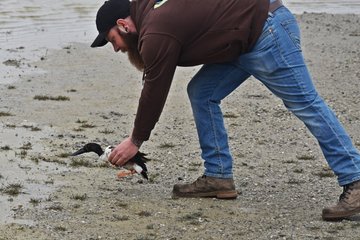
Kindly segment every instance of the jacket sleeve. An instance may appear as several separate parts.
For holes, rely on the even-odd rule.
[[[145,141],[149,139],[152,130],[158,121],[164,106],[172,81],[180,54],[181,46],[178,41],[170,36],[164,35],[152,35],[150,34],[142,38],[140,50],[141,55],[145,64],[145,72],[144,83],[139,102],[132,135],[133,138],[141,141]]]

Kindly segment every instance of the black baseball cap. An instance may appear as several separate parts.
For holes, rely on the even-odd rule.
[[[91,45],[91,47],[99,47],[103,46],[107,44],[106,36],[109,30],[116,25],[116,21],[119,19],[124,19],[130,15],[130,0],[109,0],[104,2],[104,3],[100,8],[97,13],[96,20],[96,24],[99,34]]]

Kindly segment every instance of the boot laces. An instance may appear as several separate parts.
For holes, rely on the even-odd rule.
[[[350,196],[352,189],[353,191],[353,184],[347,184],[349,185],[345,185],[343,188],[343,192],[340,196],[339,201],[345,200],[349,198],[349,194]]]
[[[195,186],[198,186],[201,181],[201,180],[206,178],[206,175],[203,175],[200,177],[194,182]]]

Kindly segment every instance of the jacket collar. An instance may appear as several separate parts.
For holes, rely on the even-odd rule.
[[[139,33],[140,33],[142,24],[142,22],[145,17],[154,6],[156,2],[156,0],[133,0],[132,2],[131,0],[130,11],[130,15],[133,21],[138,32]]]

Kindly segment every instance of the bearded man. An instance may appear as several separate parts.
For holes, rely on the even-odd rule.
[[[222,199],[237,198],[237,193],[233,179],[233,161],[229,148],[227,135],[220,106],[222,100],[252,75],[259,80],[275,95],[283,100],[284,105],[302,121],[316,138],[329,165],[337,176],[339,184],[345,189],[336,206],[324,208],[322,214],[323,220],[335,220],[345,218],[360,212],[360,155],[335,115],[318,94],[312,82],[301,52],[299,27],[292,13],[278,0],[137,0],[130,2],[126,0],[109,0],[98,10],[96,23],[99,34],[91,46],[99,47],[111,42],[115,52],[121,51],[128,53],[130,61],[138,69],[144,71],[144,84],[141,95],[132,133],[115,148],[108,159],[112,164],[122,166],[137,153],[142,143],[149,139],[151,132],[159,118],[167,97],[176,67],[203,65],[190,82],[187,89],[197,129],[205,169],[204,174],[193,183],[185,184],[176,184],[173,189],[173,197],[214,197]]]

